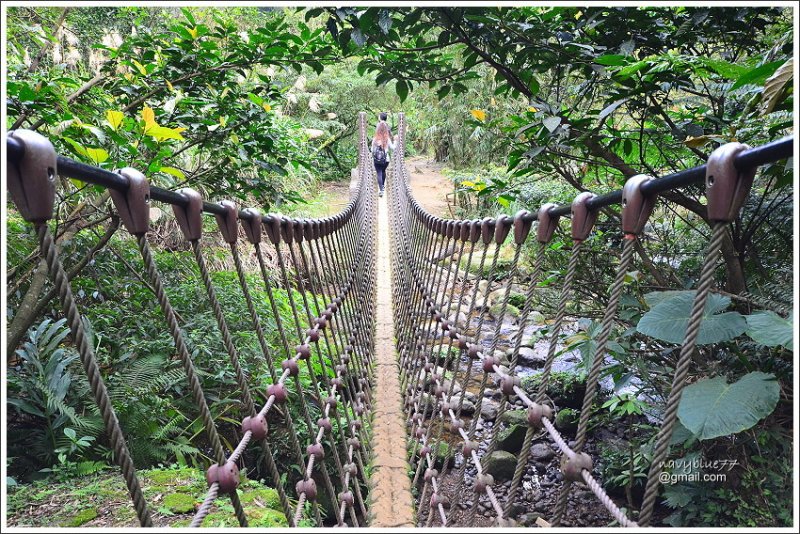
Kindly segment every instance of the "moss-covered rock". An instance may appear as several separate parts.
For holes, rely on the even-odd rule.
[[[67,519],[63,522],[61,526],[68,527],[77,527],[82,525],[94,519],[98,516],[98,510],[95,508],[86,508],[88,509],[81,510],[71,517]]]
[[[564,432],[574,432],[577,430],[579,418],[579,411],[569,408],[565,408],[558,411],[555,417],[555,426],[560,430]]]
[[[527,409],[514,409],[512,410],[508,410],[503,413],[500,419],[500,421],[509,425],[512,426],[516,425],[523,426],[527,425]]]
[[[173,493],[164,495],[163,502],[164,506],[173,513],[179,514],[194,511],[195,507],[195,498],[188,494],[182,493]]]
[[[264,506],[271,509],[280,510],[280,501],[278,493],[275,489],[267,487],[253,489],[249,488],[240,492],[240,500],[244,505],[252,504]]]
[[[521,451],[525,435],[527,430],[527,426],[513,425],[500,431],[498,435],[497,446],[499,450],[515,453]]]
[[[517,459],[515,455],[506,451],[500,450],[492,453],[486,460],[486,472],[493,476],[497,482],[502,481],[509,480],[513,477],[514,471],[516,467]]]
[[[583,374],[566,371],[552,372],[548,381],[547,394],[558,407],[581,408],[586,389],[586,376]],[[535,374],[522,380],[522,387],[528,394],[535,395],[538,391],[541,380],[541,374]]]

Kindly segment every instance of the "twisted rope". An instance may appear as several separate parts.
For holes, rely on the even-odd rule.
[[[58,294],[90,385],[95,401],[100,409],[106,431],[109,436],[116,460],[119,464],[141,525],[147,527],[154,526],[123,434],[104,382],[92,347],[85,332],[83,322],[62,264],[58,256],[57,249],[47,223],[40,223],[35,226],[42,255],[45,259],[55,289]]]
[[[677,421],[677,413],[683,389],[686,385],[686,380],[702,322],[706,302],[714,281],[714,275],[722,241],[727,230],[727,223],[717,221],[712,228],[712,233],[701,272],[696,293],[683,344],[678,360],[669,397],[667,403],[661,428],[658,434],[639,518],[639,525],[647,527],[650,523],[660,482],[659,477],[669,450],[670,441]]]

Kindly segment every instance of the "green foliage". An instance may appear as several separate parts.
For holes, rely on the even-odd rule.
[[[9,369],[8,382],[8,404],[13,407],[20,418],[28,420],[27,429],[23,432],[11,432],[10,449],[26,452],[13,455],[23,457],[28,461],[38,459],[53,463],[58,458],[60,465],[83,456],[103,427],[98,417],[86,413],[84,400],[75,394],[74,377],[72,366],[79,354],[61,345],[69,334],[65,319],[54,322],[46,318],[28,333],[28,340],[16,353],[19,363]],[[82,437],[77,438],[78,431]]]
[[[692,291],[665,292],[651,293],[644,296],[651,308],[640,320],[637,326],[637,331],[663,341],[680,344],[684,339],[696,292]],[[730,298],[711,293],[706,302],[697,341],[698,345],[717,343],[735,338],[746,330],[747,326],[745,319],[737,312],[718,313],[730,306]]]
[[[793,351],[793,313],[790,313],[787,319],[784,319],[773,312],[769,311],[759,311],[746,316],[747,324],[747,335],[760,344],[770,347],[781,346],[790,351]]]
[[[684,390],[678,412],[681,423],[701,440],[734,434],[748,429],[773,412],[778,401],[780,388],[774,376],[758,372],[751,372],[732,384],[728,384],[723,376],[699,381],[690,385]]]

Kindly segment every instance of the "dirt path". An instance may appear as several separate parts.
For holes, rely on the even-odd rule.
[[[410,183],[414,196],[428,212],[438,216],[452,218],[452,214],[449,207],[447,195],[453,192],[454,188],[451,180],[442,174],[443,164],[435,162],[427,157],[423,156],[415,156],[406,160],[406,166],[409,173]]]

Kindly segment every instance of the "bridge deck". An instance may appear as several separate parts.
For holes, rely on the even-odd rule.
[[[386,197],[379,200],[379,224],[376,347],[376,382],[374,396],[373,444],[375,453],[374,460],[374,470],[371,477],[371,527],[414,527],[414,515],[406,452],[406,434],[399,377],[399,367],[394,344],[394,326],[390,269],[390,246]]]

